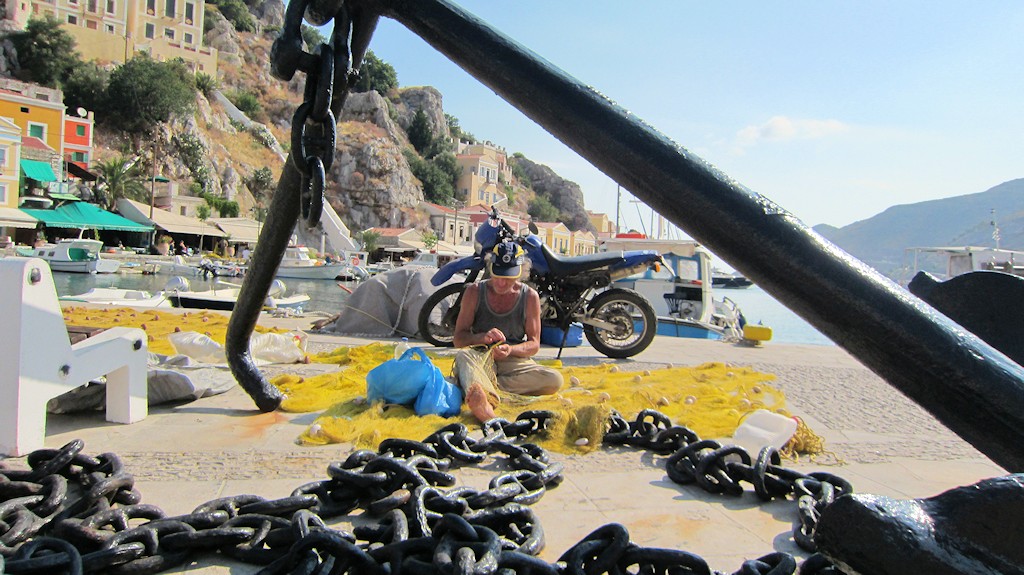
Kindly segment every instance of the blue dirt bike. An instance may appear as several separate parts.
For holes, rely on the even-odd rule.
[[[427,299],[418,318],[419,333],[426,341],[436,346],[452,346],[456,321],[466,286],[479,280],[486,267],[485,255],[499,242],[511,240],[522,246],[529,260],[529,277],[524,282],[538,291],[541,303],[541,320],[544,325],[555,326],[566,332],[572,323],[581,323],[588,342],[600,353],[613,358],[631,357],[645,350],[654,338],[657,328],[657,317],[650,303],[640,294],[632,290],[609,287],[614,280],[629,276],[664,264],[659,252],[649,250],[605,252],[573,257],[561,256],[551,251],[536,234],[538,228],[531,222],[529,235],[518,235],[500,216],[493,207],[486,224],[480,226],[475,235],[476,254],[450,262],[435,273],[431,281],[434,286],[443,286]],[[444,285],[458,273],[466,273],[465,281]]]

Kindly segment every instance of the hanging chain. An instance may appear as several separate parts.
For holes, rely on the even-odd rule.
[[[271,50],[271,74],[282,81],[290,81],[297,71],[305,73],[304,100],[293,115],[291,135],[291,161],[301,176],[300,192],[301,215],[307,226],[313,229],[319,222],[322,214],[327,173],[333,164],[337,134],[336,120],[342,109],[350,87],[358,77],[358,69],[353,67],[353,42],[357,42],[358,60],[362,58],[361,49],[362,43],[371,32],[375,19],[359,20],[354,24],[347,4],[338,0],[294,0],[288,4],[282,29]],[[302,26],[304,15],[306,19],[319,26],[334,20],[334,29],[330,43],[322,43],[314,54],[303,51]]]

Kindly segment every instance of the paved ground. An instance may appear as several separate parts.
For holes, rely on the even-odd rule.
[[[1004,472],[837,347],[768,344],[757,348],[714,342],[657,337],[651,348],[634,360],[623,360],[624,368],[723,361],[776,374],[792,411],[805,419],[846,464],[826,469],[849,480],[857,491],[906,498],[928,496]],[[49,416],[46,444],[57,448],[73,438],[85,439],[87,453],[115,452],[122,456],[146,502],[160,506],[172,514],[189,512],[198,504],[220,496],[251,493],[270,498],[288,495],[296,486],[326,477],[326,466],[347,456],[348,446],[304,447],[294,441],[315,414],[258,413],[247,395],[237,388],[230,392],[183,405],[153,409],[147,420],[131,425],[107,424],[100,415]],[[791,500],[762,505],[750,492],[738,499],[709,496],[697,488],[676,485],[666,478],[661,457],[621,448],[592,456],[552,456],[566,465],[566,481],[534,506],[548,534],[543,558],[551,561],[595,528],[610,522],[624,523],[637,545],[684,549],[704,557],[714,569],[733,573],[743,561],[778,550],[806,556],[790,539],[796,504]],[[199,573],[255,573],[258,568],[211,555],[182,570]],[[310,352],[367,342],[361,339],[311,334]],[[483,487],[494,471],[463,467],[455,474],[466,484]],[[586,346],[567,350],[567,363],[591,363],[605,359]],[[309,327],[310,318],[260,320],[292,328]],[[802,462],[793,466],[804,471],[823,469],[824,463]],[[311,373],[336,366],[300,366]],[[544,348],[541,356],[553,357],[556,350]]]

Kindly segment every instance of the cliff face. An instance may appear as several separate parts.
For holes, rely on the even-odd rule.
[[[560,212],[563,223],[572,231],[583,230],[596,231],[586,213],[583,194],[578,184],[561,177],[548,166],[536,163],[524,157],[515,158],[516,163],[523,168],[531,183],[533,191],[539,196],[546,197]]]

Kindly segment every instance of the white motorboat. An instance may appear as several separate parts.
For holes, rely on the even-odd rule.
[[[153,266],[156,272],[175,276],[194,277],[236,277],[244,274],[245,267],[228,262],[224,262],[203,258],[195,263],[190,262],[185,256],[176,255],[169,261],[163,261],[155,260],[147,261],[145,265]]]
[[[285,251],[280,264],[275,272],[275,276],[281,278],[310,279],[324,279],[348,281],[352,278],[358,278],[362,275],[353,270],[351,266],[344,262],[324,262],[310,256],[309,248],[303,246],[288,246]]]
[[[65,303],[87,303],[119,307],[154,308],[172,308],[171,302],[165,294],[153,294],[148,291],[142,290],[111,288],[93,288],[82,294],[63,296],[58,300]]]
[[[90,273],[116,273],[122,264],[117,260],[102,258],[100,254],[103,247],[102,241],[82,238],[75,239],[61,239],[55,244],[50,243],[31,248],[21,248],[17,250],[18,255],[28,257],[35,257],[45,260],[53,272]]]
[[[945,259],[943,272],[935,273],[942,279],[950,279],[959,275],[974,271],[998,271],[1015,275],[1024,276],[1024,251],[978,246],[950,246],[946,247],[923,247],[907,248],[905,252],[912,252],[913,260],[911,278],[924,267],[922,259],[926,259],[928,255],[935,255]]]
[[[188,279],[176,275],[169,283],[163,292],[174,307],[197,309],[206,309],[232,311],[238,298],[241,286],[223,281],[215,281],[213,289],[202,291],[192,291]],[[274,279],[264,304],[264,308],[275,309],[279,308],[300,309],[311,299],[308,294],[285,295],[286,287],[282,281]]]
[[[613,285],[635,290],[642,295],[652,304],[658,319],[658,335],[706,339],[743,339],[743,325],[745,321],[737,305],[728,298],[717,300],[713,299],[713,285],[711,281],[711,255],[701,246],[693,240],[654,240],[629,238],[608,240],[605,244],[607,251],[645,249],[651,249],[659,251],[670,268],[655,272],[650,270],[644,273],[617,280]]]

